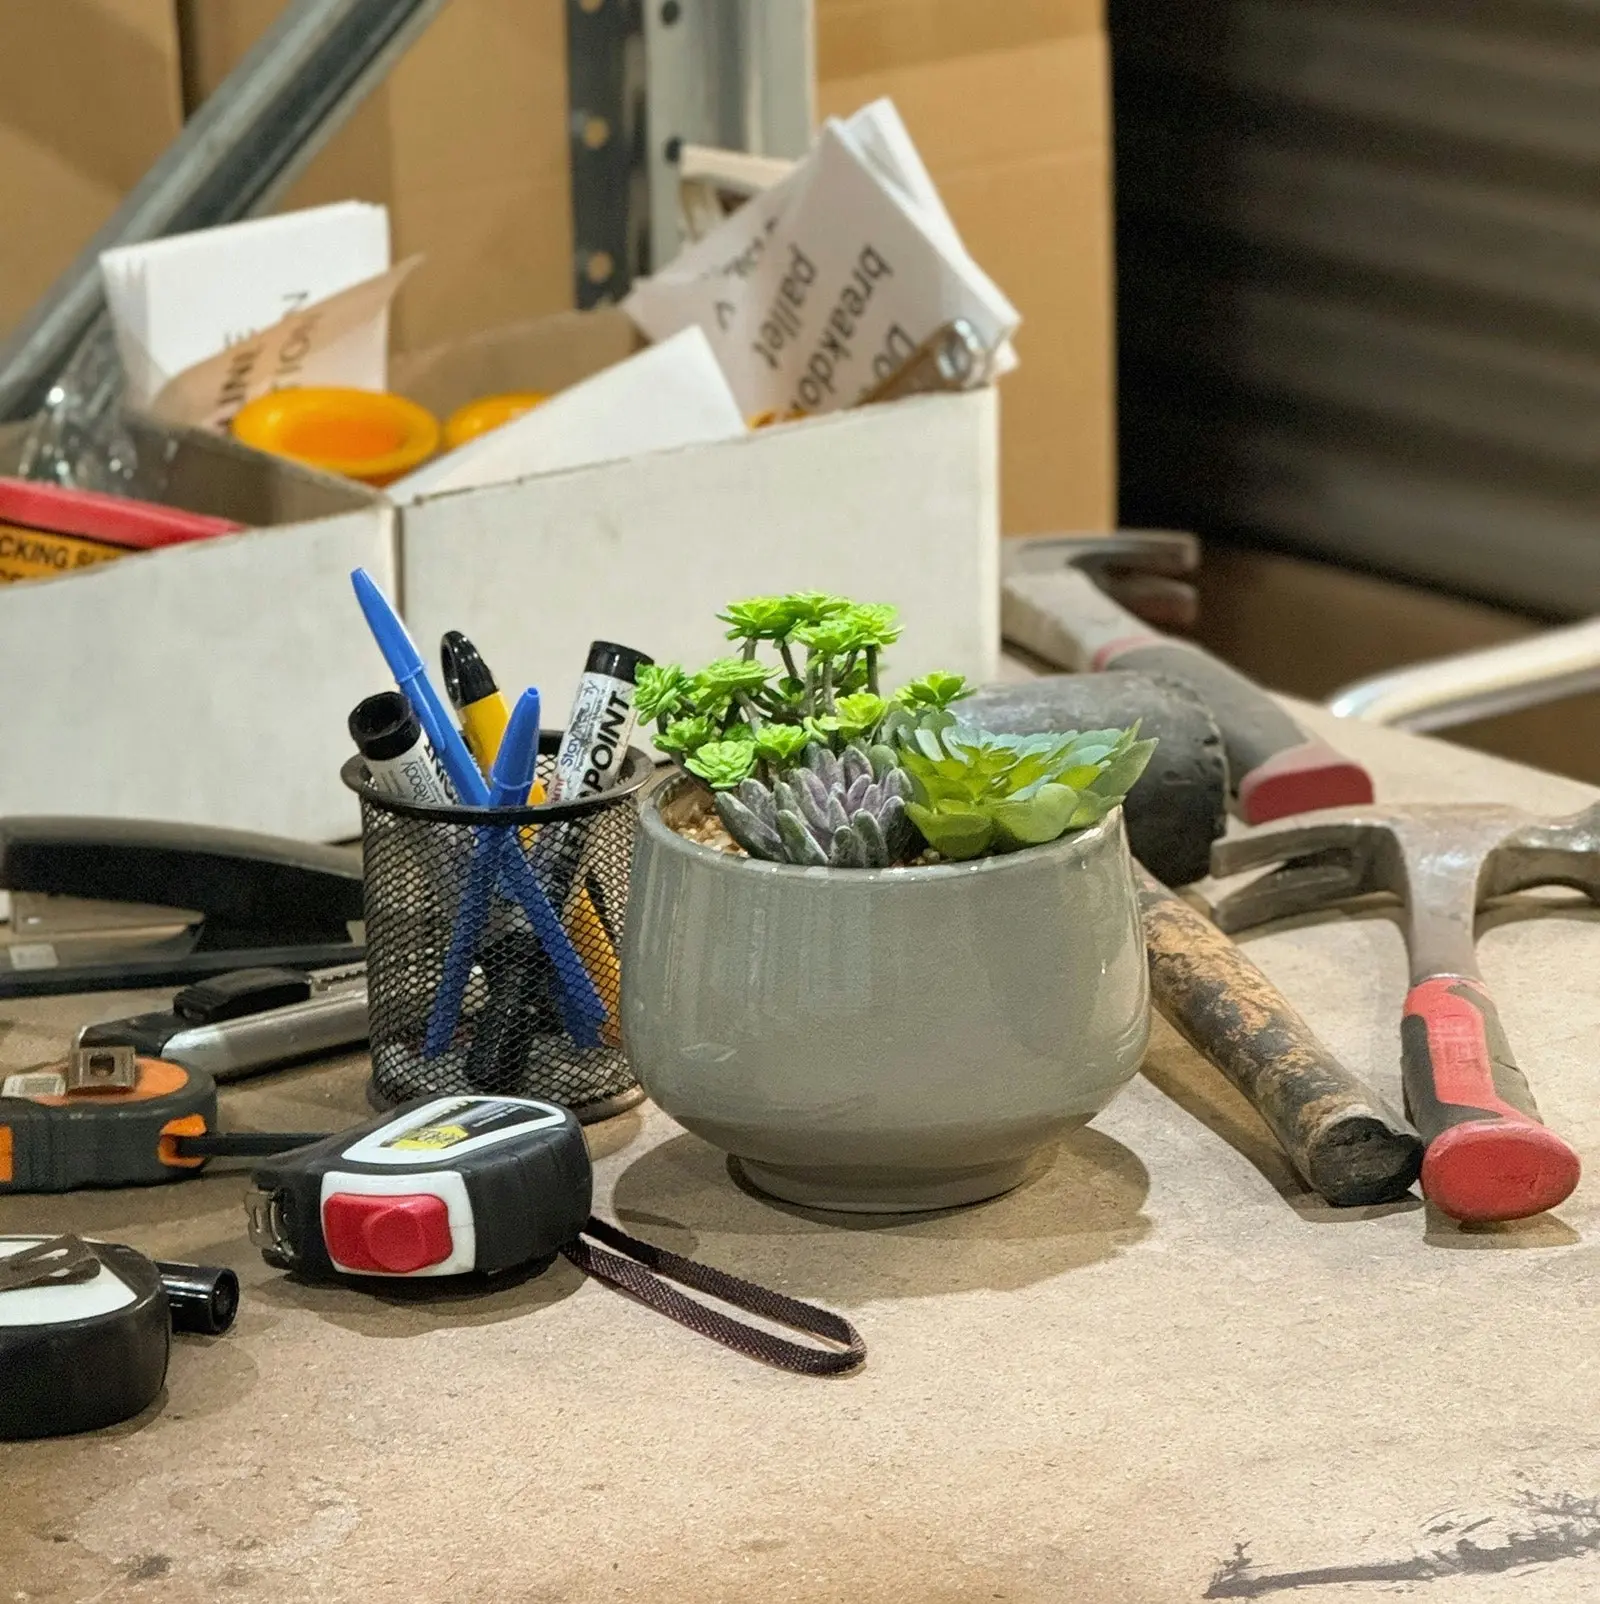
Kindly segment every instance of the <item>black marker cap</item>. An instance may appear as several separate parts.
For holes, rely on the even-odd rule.
[[[591,645],[585,667],[586,674],[598,674],[635,684],[640,667],[653,665],[653,658],[632,648],[606,641],[594,641]]]
[[[382,761],[397,758],[414,748],[421,738],[421,727],[404,695],[397,691],[388,691],[366,698],[349,715],[348,726],[350,734],[362,756],[371,761]]]
[[[460,631],[448,631],[441,638],[441,667],[447,693],[457,711],[496,692],[498,688],[492,674],[474,644]]]
[[[239,1301],[239,1284],[235,1272],[228,1267],[215,1267],[155,1261],[168,1301],[169,1315],[173,1330],[208,1335],[224,1334],[233,1324]]]

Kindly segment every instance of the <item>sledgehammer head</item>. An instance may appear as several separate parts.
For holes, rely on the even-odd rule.
[[[1169,886],[1185,885],[1207,875],[1211,847],[1226,825],[1227,770],[1221,733],[1205,704],[1182,684],[1130,672],[1117,671],[1095,674],[1049,676],[1014,685],[991,687],[956,705],[956,712],[998,733],[1017,734],[1123,727],[1139,722],[1141,736],[1159,741],[1149,764],[1122,804],[1132,854],[1159,880]]]

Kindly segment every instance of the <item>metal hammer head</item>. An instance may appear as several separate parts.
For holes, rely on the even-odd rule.
[[[1370,893],[1393,893],[1406,905],[1414,962],[1443,970],[1470,963],[1473,917],[1486,899],[1538,885],[1566,884],[1600,902],[1600,808],[1600,803],[1568,819],[1541,822],[1512,807],[1465,805],[1364,806],[1276,822],[1214,845],[1212,874],[1220,879],[1274,863],[1278,867],[1214,904],[1213,917],[1228,932],[1306,913]],[[1418,953],[1417,943],[1440,949]]]
[[[1103,591],[1141,619],[1158,627],[1185,628],[1193,626],[1198,609],[1194,586],[1180,577],[1195,572],[1200,562],[1200,544],[1194,535],[1177,531],[1129,530],[1104,533],[1078,533],[1007,538],[1002,546],[1005,573],[1042,572],[1069,566],[1083,569]]]

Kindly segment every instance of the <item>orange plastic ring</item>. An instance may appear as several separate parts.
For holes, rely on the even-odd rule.
[[[246,445],[375,486],[382,486],[412,471],[437,452],[441,430],[434,416],[418,404],[393,393],[334,387],[306,387],[273,391],[245,405],[233,419],[232,434]]]
[[[546,393],[523,391],[501,393],[481,397],[460,407],[446,419],[443,432],[445,449],[450,450],[497,428],[530,411],[548,399]]]

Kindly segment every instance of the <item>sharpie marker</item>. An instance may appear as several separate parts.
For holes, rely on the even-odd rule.
[[[462,733],[473,756],[486,777],[491,773],[512,712],[484,659],[472,641],[459,631],[448,631],[441,639],[441,664],[446,691],[461,720]],[[535,777],[526,800],[535,806],[546,801],[545,786]]]
[[[486,776],[490,773],[510,718],[511,708],[476,646],[461,632],[452,630],[444,634],[441,641],[441,664],[446,691],[461,720],[463,734],[475,760]]]
[[[428,805],[452,806],[457,802],[456,793],[405,697],[395,690],[368,697],[349,714],[349,731],[367,766],[370,781],[376,790],[397,800]]]
[[[550,786],[552,802],[571,801],[604,792],[617,782],[635,724],[636,677],[639,669],[652,663],[654,659],[631,648],[598,640],[591,645],[586,667],[573,703]]]

